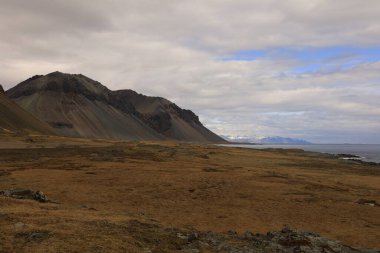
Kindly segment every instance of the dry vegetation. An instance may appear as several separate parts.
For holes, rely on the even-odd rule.
[[[52,200],[59,203],[41,203],[31,200],[16,199],[0,196],[0,252],[151,252],[169,252],[178,250],[179,238],[167,235],[164,229],[150,235],[152,228],[176,228],[185,231],[190,230],[224,232],[231,230],[241,233],[248,231],[263,233],[281,229],[286,225],[295,228],[312,231],[355,247],[380,248],[380,207],[356,203],[361,199],[373,200],[380,204],[380,167],[347,161],[297,150],[259,150],[164,142],[157,143],[145,142],[114,142],[32,136],[27,138],[2,138],[0,153],[0,190],[22,188],[42,191]]]

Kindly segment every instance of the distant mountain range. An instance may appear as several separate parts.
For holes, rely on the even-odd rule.
[[[46,129],[39,128],[39,132],[51,133],[51,129],[58,135],[74,137],[133,140],[171,140],[221,143],[226,141],[204,127],[196,114],[189,110],[182,109],[168,100],[160,97],[149,97],[138,93],[132,90],[124,90],[112,91],[98,82],[80,74],[69,74],[58,72],[54,72],[46,75],[36,75],[24,81],[5,92],[7,99],[3,93],[0,98],[8,103],[8,110],[22,110],[24,114],[17,112],[23,122],[32,123],[34,129],[37,125],[36,121]],[[0,122],[0,127],[15,128],[11,124]],[[3,116],[8,119],[12,114],[11,112]],[[10,100],[8,98],[12,99],[15,103],[9,104]]]
[[[311,144],[311,143],[305,140],[301,139],[290,138],[277,136],[267,137],[254,137],[250,138],[246,137],[241,137],[225,136],[221,136],[226,140],[231,142],[248,143],[269,144]]]

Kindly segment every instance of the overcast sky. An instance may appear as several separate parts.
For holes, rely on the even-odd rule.
[[[300,138],[319,143],[380,143],[380,0],[159,0],[107,0],[64,0],[0,0],[0,82],[5,88],[9,88],[35,74],[46,74],[56,70],[71,73],[81,73],[104,84],[111,89],[131,88],[141,93],[168,98],[182,107],[193,110],[207,127],[219,134],[246,136],[280,136]]]

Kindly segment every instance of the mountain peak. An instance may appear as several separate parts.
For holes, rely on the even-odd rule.
[[[5,92],[1,84],[0,85],[0,94],[4,94]]]
[[[50,76],[55,75],[72,75],[68,73],[64,73],[59,71],[55,71],[53,72],[52,72],[48,74],[47,75],[47,76],[52,75]]]
[[[104,100],[109,97],[110,90],[108,89],[100,83],[89,78],[81,74],[70,74],[57,71],[44,75],[36,75],[22,82],[15,87],[7,91],[7,94],[10,98],[15,99],[24,96],[28,96],[32,95],[36,93],[49,92],[70,93],[83,95],[91,100]]]

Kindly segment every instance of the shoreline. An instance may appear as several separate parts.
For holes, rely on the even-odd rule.
[[[378,159],[372,160],[358,154],[348,153],[344,152],[340,153],[336,153],[327,151],[319,150],[308,149],[304,149],[303,146],[329,146],[327,145],[335,146],[340,145],[344,146],[345,144],[267,144],[245,143],[233,143],[229,144],[216,144],[214,145],[225,147],[235,147],[252,149],[263,150],[296,150],[294,149],[300,150],[304,152],[311,152],[328,155],[338,159],[352,161],[364,164],[375,165],[380,165],[380,162],[378,162]],[[377,145],[379,144],[346,144],[348,145]]]

